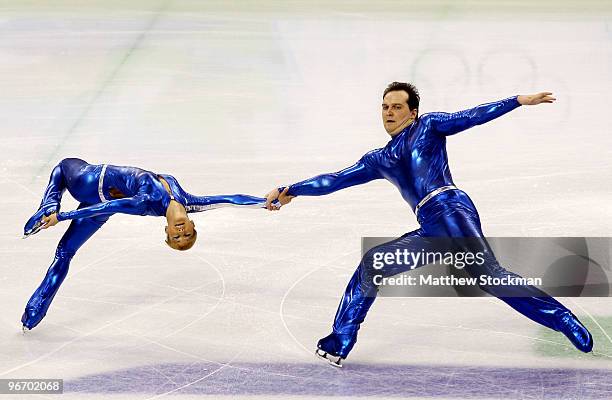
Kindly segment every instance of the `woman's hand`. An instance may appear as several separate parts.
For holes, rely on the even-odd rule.
[[[41,229],[46,229],[55,225],[58,223],[57,214],[58,213],[54,213],[50,215],[42,218],[42,223]]]

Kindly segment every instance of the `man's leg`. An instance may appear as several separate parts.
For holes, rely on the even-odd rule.
[[[85,161],[73,158],[68,158],[63,160],[52,170],[49,181],[38,210],[26,223],[24,227],[24,235],[27,236],[37,233],[39,230],[40,224],[43,217],[59,211],[62,196],[67,187],[68,180],[78,173],[81,167],[88,164]]]
[[[406,234],[399,238],[375,247],[367,252],[362,258],[361,262],[348,284],[338,307],[333,326],[333,332],[325,338],[319,340],[317,354],[329,360],[335,365],[340,366],[340,359],[345,359],[355,344],[360,325],[364,320],[369,309],[376,298],[378,288],[374,283],[374,277],[378,275],[388,277],[419,266],[399,265],[392,267],[386,265],[381,269],[375,269],[373,265],[374,253],[394,253],[398,249],[411,249],[415,252],[421,251],[425,242],[421,238],[423,234],[420,229]]]
[[[584,352],[592,351],[593,341],[589,332],[571,312],[562,304],[541,290],[531,285],[498,286],[492,285],[480,285],[481,289],[505,302],[512,308],[534,321],[553,330],[562,332],[573,343],[575,347]],[[447,213],[442,218],[446,233],[455,238],[456,245],[460,250],[473,253],[484,252],[484,263],[480,265],[474,264],[465,268],[471,276],[476,277],[487,275],[497,278],[520,278],[520,276],[507,270],[500,265],[493,252],[483,235],[478,214],[473,205],[469,207],[457,207],[455,212]]]
[[[109,216],[106,215],[97,217],[73,220],[60,241],[57,247],[54,259],[43,281],[31,297],[27,304],[21,320],[25,328],[30,329],[34,328],[44,317],[54,297],[67,274],[70,262],[72,258],[80,247],[108,220]]]

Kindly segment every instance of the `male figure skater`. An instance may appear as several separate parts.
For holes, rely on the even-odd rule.
[[[346,358],[356,342],[357,332],[376,296],[375,276],[387,277],[408,270],[407,266],[384,266],[381,270],[373,268],[373,254],[391,252],[401,248],[419,252],[429,237],[450,237],[454,251],[484,252],[484,264],[466,267],[467,272],[474,277],[484,274],[499,278],[519,276],[506,270],[499,264],[484,237],[477,210],[468,195],[453,184],[448,164],[446,149],[446,137],[492,120],[522,105],[536,105],[556,101],[550,92],[515,96],[455,113],[431,112],[419,117],[418,110],[420,97],[416,88],[410,83],[393,82],[384,90],[382,108],[383,126],[392,139],[383,147],[369,152],[353,165],[335,173],[323,174],[288,186],[275,189],[266,195],[268,210],[278,209],[272,202],[277,200],[286,205],[296,196],[320,196],[377,179],[386,179],[396,186],[404,199],[415,212],[420,228],[388,243],[376,247],[365,254],[351,279],[341,300],[335,317],[332,333],[318,342],[316,354],[336,366],[342,366],[341,361]],[[480,285],[481,289],[497,297],[525,316],[551,329],[561,332],[582,352],[591,352],[593,343],[590,333],[566,307],[539,289],[526,285],[507,287]]]
[[[173,176],[157,174],[135,167],[122,167],[105,164],[92,165],[78,158],[68,158],[61,161],[52,171],[49,182],[38,210],[28,221],[24,228],[24,237],[28,237],[65,220],[72,220],[57,247],[54,259],[44,279],[28,302],[21,320],[24,330],[35,328],[44,317],[54,297],[67,274],[71,260],[79,248],[103,226],[111,215],[118,213],[145,216],[162,216],[166,218],[165,241],[168,246],[177,250],[187,250],[192,247],[198,237],[194,222],[188,218],[188,213],[198,212],[226,206],[242,206],[258,208],[265,208],[265,199],[241,194],[213,196],[196,196],[185,191]],[[63,193],[67,189],[80,204],[77,210],[60,212],[60,204]]]

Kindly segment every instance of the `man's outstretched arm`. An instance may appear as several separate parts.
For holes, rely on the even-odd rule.
[[[452,135],[475,126],[488,122],[505,114],[515,109],[521,105],[535,105],[543,103],[551,103],[556,100],[550,92],[543,92],[533,95],[521,95],[490,103],[483,104],[473,108],[453,113],[447,113],[439,112],[426,114],[422,118],[426,120],[435,131],[446,136]]]
[[[337,172],[324,174],[319,175],[288,186],[274,189],[266,195],[266,207],[271,210],[276,209],[272,203],[275,199],[282,205],[289,203],[291,199],[297,196],[319,196],[329,194],[348,187],[363,184],[375,179],[382,178],[377,169],[370,165],[367,158],[372,155],[368,153],[353,165]]]

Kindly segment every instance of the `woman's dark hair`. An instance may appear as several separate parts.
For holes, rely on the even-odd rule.
[[[417,109],[417,118],[420,99],[419,93],[417,89],[414,85],[410,83],[400,82],[391,82],[383,92],[383,100],[387,93],[394,91],[405,91],[408,95],[408,101],[407,103],[410,110]]]

